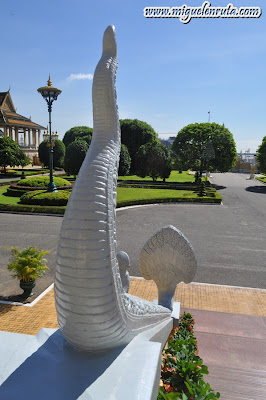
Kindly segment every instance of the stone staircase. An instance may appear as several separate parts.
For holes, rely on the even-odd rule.
[[[203,361],[208,366],[209,374],[205,378],[206,382],[210,383],[212,389],[221,393],[221,400],[266,400],[266,318],[262,317],[199,310],[185,309],[186,312],[190,312],[193,316],[195,320],[195,335],[198,342],[199,354]]]
[[[249,370],[237,368],[237,369],[228,367],[226,368],[215,365],[208,365],[209,369],[209,374],[206,378],[206,380],[214,390],[221,392],[221,400],[266,400],[266,372],[258,370]]]

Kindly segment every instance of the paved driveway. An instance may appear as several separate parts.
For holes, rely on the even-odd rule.
[[[225,174],[213,174],[212,181],[218,187],[223,199],[223,205],[182,204],[174,205],[162,205],[136,208],[118,211],[117,222],[118,246],[130,255],[132,267],[131,275],[139,275],[138,264],[139,254],[143,245],[159,228],[169,224],[174,225],[185,234],[192,244],[198,260],[198,271],[194,280],[198,282],[262,288],[266,288],[266,186],[256,180],[247,180],[248,175],[227,173]]]
[[[117,211],[117,227],[118,249],[128,252],[131,260],[131,275],[140,276],[138,265],[139,254],[146,241],[160,228],[171,223],[185,234],[192,244],[198,260],[198,271],[194,281],[200,282],[238,286],[266,288],[266,226],[265,222],[266,212],[266,186],[255,180],[246,180],[247,175],[228,173],[225,174],[213,174],[212,182],[217,185],[223,198],[223,205],[169,204],[131,208]],[[62,217],[50,216],[24,215],[0,213],[0,296],[5,296],[21,293],[16,280],[12,280],[6,268],[9,256],[6,246],[13,245],[23,248],[32,245],[52,252],[48,257],[48,263],[51,269],[43,278],[38,280],[35,291],[36,295],[50,285],[53,280],[57,242],[62,220]]]

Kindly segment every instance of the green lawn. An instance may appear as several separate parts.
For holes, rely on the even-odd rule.
[[[76,179],[77,175],[69,175],[65,173],[61,173],[63,174],[60,174],[60,178],[61,177],[67,180],[70,179]]]
[[[264,183],[266,183],[266,177],[256,177],[256,179]]]
[[[5,196],[4,194],[9,186],[10,185],[6,185],[4,186],[0,186],[0,204],[10,204],[15,205],[19,203],[20,199],[21,198],[17,197]]]
[[[183,171],[180,175],[178,171],[174,170],[171,173],[170,177],[165,181],[168,182],[177,182],[182,183],[186,182],[193,183],[195,179],[194,180],[194,175],[188,174],[187,171]],[[148,181],[153,182],[151,177],[150,179],[150,177],[141,178],[136,175],[129,175],[125,176],[119,176],[118,179],[126,181],[130,180],[143,181]],[[156,182],[160,182],[164,181],[160,178],[156,180],[158,181]]]
[[[215,197],[198,197],[197,194],[190,190],[157,189],[126,187],[127,188],[118,187],[117,192],[117,207],[141,204],[146,204],[160,202],[179,202],[183,201],[190,202],[206,202],[213,203],[222,201],[219,193],[215,193]],[[9,185],[0,186],[0,205],[3,205],[2,209],[8,209],[4,206],[8,205],[17,207],[17,209],[12,208],[13,211],[26,210],[28,206],[24,206],[19,204],[21,198],[17,197],[6,196],[5,193]],[[46,211],[44,206],[31,206],[31,212],[40,212],[41,210]],[[58,212],[64,212],[64,207],[55,207],[50,206],[49,210],[58,208]]]
[[[142,204],[156,202],[177,202],[181,201],[196,202],[218,202],[222,197],[217,193],[215,193],[215,197],[198,197],[197,194],[192,191],[186,190],[159,189],[132,188],[126,188],[118,187],[117,192],[117,207],[133,204]]]
[[[184,171],[180,174],[178,171],[174,170],[171,173],[170,178],[166,179],[166,183],[169,182],[169,183],[173,182],[182,183],[194,183],[194,175],[186,173],[188,171]],[[142,178],[136,175],[128,175],[126,176],[119,176],[118,179],[124,181],[131,181],[129,180],[138,181],[144,181],[153,182],[152,178],[148,177]],[[71,178],[72,179],[77,177],[73,175],[62,174],[65,176],[61,176],[65,179]],[[163,182],[163,181],[160,177],[159,179],[158,177],[157,182]]]
[[[49,169],[28,170],[17,169],[9,169],[6,174],[1,174],[1,177],[5,178],[20,177],[21,177],[22,173],[23,172],[24,172],[24,176],[28,177],[29,176],[39,175],[50,172],[49,171]]]

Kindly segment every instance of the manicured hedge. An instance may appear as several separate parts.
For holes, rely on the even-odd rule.
[[[13,180],[5,181],[1,181],[1,178],[0,181],[0,186],[5,186],[12,183],[16,183],[16,180],[12,181]]]
[[[20,177],[23,175],[27,177],[30,176],[38,175],[43,174],[49,172],[49,169],[40,169],[36,170],[30,169],[9,169],[7,172],[7,177],[11,177],[13,176]]]
[[[10,186],[7,190],[6,195],[12,197],[21,197],[25,192],[26,194],[27,190],[22,188],[17,189],[14,187]]]
[[[162,189],[183,190],[192,190],[196,189],[197,185],[195,184],[170,184],[166,184],[159,182],[158,183],[154,182],[153,184],[149,182],[147,183],[143,182],[135,183],[129,183],[125,181],[121,181],[119,182],[118,183],[118,187],[133,188],[157,189]]]
[[[66,207],[67,206],[48,206],[30,205],[26,205],[18,204],[14,205],[8,204],[0,204],[0,211],[5,212],[24,213],[29,213],[50,214],[56,214],[63,215],[65,211]]]
[[[256,177],[256,179],[264,183],[266,183],[266,177]]]
[[[199,351],[196,338],[194,334],[194,320],[191,313],[185,313],[180,317],[179,326],[173,329],[169,337],[167,345],[163,351],[160,386],[157,400],[215,400],[220,398],[220,393],[214,391],[204,379],[204,375],[209,373],[207,366],[203,364],[203,361],[199,355]]]
[[[127,206],[138,205],[146,204],[165,203],[190,202],[191,203],[214,203],[221,204],[222,199],[219,193],[214,193],[214,197],[212,197],[213,195],[211,194],[207,196],[203,197],[198,197],[192,196],[194,197],[168,198],[159,198],[157,200],[155,196],[153,199],[131,200],[127,200],[118,202],[117,207],[118,208]]]
[[[50,193],[46,191],[42,191],[38,190],[36,191],[28,192],[22,195],[20,200],[22,204],[34,205],[49,206],[66,206],[71,192],[70,190],[67,190]]]
[[[14,189],[15,190],[20,191],[20,192],[22,196],[23,192],[40,190],[45,191],[47,191],[47,186],[34,187],[28,186],[20,186],[15,182],[10,185],[10,189]],[[67,186],[60,186],[56,185],[57,190],[61,190],[72,189],[73,187],[73,185],[71,184]]]
[[[40,205],[12,204],[0,204],[0,211],[13,212],[37,213],[44,214],[56,214],[63,215],[67,206],[50,206]],[[122,202],[122,201],[117,204],[117,208],[134,205],[148,204],[152,203],[156,203],[179,202],[177,201],[184,202],[184,201],[191,202],[195,202],[195,199],[179,199],[176,198],[172,199],[152,199],[152,201],[147,199],[142,201],[138,200],[132,201],[126,201]],[[216,198],[197,198],[196,201],[198,203],[202,202],[203,203],[216,203],[221,204],[221,196],[216,192]]]
[[[47,187],[50,181],[50,177],[48,176],[40,176],[31,178],[23,179],[17,182],[18,187],[19,186],[28,187]],[[56,186],[67,186],[71,185],[70,182],[62,178],[58,177],[54,177],[54,182]]]

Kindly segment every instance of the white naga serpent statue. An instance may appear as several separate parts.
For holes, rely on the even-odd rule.
[[[55,299],[59,325],[65,339],[76,348],[85,351],[101,351],[123,345],[130,342],[137,334],[153,327],[164,320],[170,318],[171,313],[169,309],[150,303],[130,295],[124,291],[121,281],[116,253],[116,231],[115,220],[117,176],[120,150],[120,129],[117,105],[115,84],[117,64],[117,50],[114,26],[109,26],[104,33],[102,56],[96,68],[93,81],[92,93],[93,103],[93,135],[91,145],[81,168],[68,204],[62,225],[58,248],[55,284]]]

